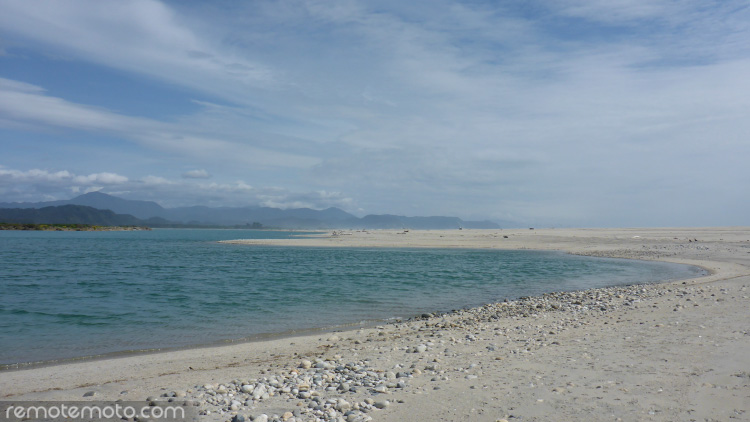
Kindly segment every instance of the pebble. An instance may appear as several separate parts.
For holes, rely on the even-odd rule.
[[[373,404],[374,406],[375,407],[379,409],[384,409],[388,407],[390,403],[386,400],[382,400],[384,401],[378,401]]]
[[[351,409],[352,405],[348,402],[342,399],[337,402],[335,409],[339,411],[340,412],[345,413]]]
[[[254,400],[258,400],[262,398],[263,398],[263,396],[267,394],[267,387],[263,384],[258,384],[254,389],[252,394]]]
[[[203,415],[222,415],[223,421],[244,422],[239,412],[263,410],[264,402],[272,397],[280,398],[266,406],[275,406],[286,401],[294,410],[276,414],[260,414],[252,418],[253,422],[285,421],[358,422],[371,420],[367,413],[388,407],[392,401],[373,399],[386,394],[400,392],[420,394],[426,389],[410,390],[410,380],[426,371],[435,383],[430,385],[435,391],[447,386],[440,382],[460,373],[468,380],[476,380],[483,374],[466,373],[481,370],[481,365],[474,364],[460,368],[450,367],[453,358],[458,357],[468,343],[479,343],[481,351],[475,356],[485,355],[483,362],[502,358],[496,354],[530,353],[547,344],[560,344],[552,338],[567,328],[581,326],[584,320],[578,316],[588,313],[599,317],[614,310],[633,305],[664,293],[652,286],[625,286],[575,292],[550,293],[538,297],[526,298],[457,311],[427,319],[418,319],[411,323],[400,323],[372,328],[371,335],[361,331],[357,335],[363,340],[353,341],[351,345],[340,345],[340,353],[332,357],[324,355],[330,344],[321,346],[324,350],[315,359],[301,359],[295,368],[277,368],[273,362],[259,372],[258,379],[236,380],[222,384],[207,384],[188,390],[188,395]],[[359,348],[349,348],[356,344],[371,344],[373,360],[344,360],[341,355],[356,356]],[[390,362],[394,350],[417,354],[397,362]],[[493,329],[487,323],[506,317],[511,324]],[[540,321],[553,311],[562,314],[553,324]],[[450,338],[445,329],[465,330],[459,335]],[[439,359],[428,352],[437,349],[443,351]],[[328,342],[337,342],[342,339],[337,335],[330,335]],[[553,388],[554,393],[567,393],[564,388]],[[178,397],[177,393],[168,393],[168,397]],[[518,346],[506,347],[517,342]]]
[[[242,393],[249,394],[253,392],[254,386],[247,384],[243,385],[242,385],[240,390]]]

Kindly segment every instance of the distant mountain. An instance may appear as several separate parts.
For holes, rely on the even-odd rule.
[[[128,200],[99,192],[91,192],[76,197],[69,200],[64,200],[33,203],[0,203],[0,208],[40,208],[52,206],[73,205],[78,205],[87,206],[102,210],[110,210],[120,214],[129,214],[137,218],[146,219],[153,217],[165,217],[165,209],[156,203],[151,201]]]
[[[4,208],[0,209],[0,222],[13,223],[58,224],[81,224],[107,226],[141,226],[146,225],[144,220],[141,220],[131,215],[116,214],[109,210],[102,210],[91,207],[78,205],[63,205],[61,206],[50,206],[37,209],[33,208],[18,208],[10,209]]]
[[[267,207],[222,207],[214,208],[203,206],[164,208],[152,201],[127,200],[99,192],[91,192],[69,200],[34,203],[0,203],[0,208],[42,208],[52,206],[74,205],[85,206],[142,219],[159,218],[151,221],[154,226],[173,224],[211,226],[215,225],[224,226],[249,225],[258,222],[264,226],[291,229],[347,229],[351,228],[374,229],[448,229],[469,228],[500,229],[499,225],[490,221],[464,221],[456,217],[433,216],[429,217],[409,217],[394,215],[370,215],[360,218],[334,207],[323,210],[316,210],[308,208],[282,209]]]
[[[350,219],[356,219],[355,216],[336,208],[330,208],[322,211],[306,208],[282,210],[277,208],[263,207],[248,207],[232,208],[228,207],[212,208],[201,206],[166,209],[164,215],[167,219],[184,223],[193,222],[204,224],[232,225],[245,224],[256,222],[260,222],[267,226],[290,228],[327,228],[334,223]]]
[[[153,217],[165,217],[166,210],[154,201],[128,200],[106,194],[99,192],[92,192],[77,197],[71,200],[70,204],[88,206],[99,209],[111,210],[120,214],[128,214],[141,219],[147,219]]]

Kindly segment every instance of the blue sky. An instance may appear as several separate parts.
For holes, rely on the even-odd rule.
[[[543,1],[242,1],[90,0],[38,1],[0,0],[0,202],[64,199],[96,189],[126,198],[154,200],[165,206],[200,205],[218,206],[339,207],[356,214],[453,215],[468,219],[512,220],[539,226],[664,226],[747,225],[750,206],[750,7],[746,1],[575,0]]]

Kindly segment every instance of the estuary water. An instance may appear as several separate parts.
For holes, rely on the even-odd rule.
[[[133,351],[183,347],[254,338],[270,334],[291,334],[309,329],[346,326],[368,321],[413,316],[425,312],[446,311],[548,292],[670,280],[697,277],[703,270],[678,264],[574,256],[557,252],[448,249],[308,248],[221,244],[216,241],[249,238],[285,238],[300,234],[280,231],[160,229],[151,231],[124,232],[56,232],[0,231],[0,368],[31,362],[44,362]]]

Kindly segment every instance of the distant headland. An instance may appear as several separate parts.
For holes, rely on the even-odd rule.
[[[407,216],[387,214],[369,215],[358,217],[335,207],[319,210],[308,208],[283,209],[260,206],[234,207],[210,207],[201,205],[188,207],[164,208],[155,202],[125,199],[99,192],[92,192],[67,200],[18,203],[0,202],[0,222],[13,223],[35,223],[82,224],[106,226],[143,226],[155,228],[218,228],[331,230],[336,229],[492,229],[523,227],[516,223],[505,221],[466,221],[457,217],[443,216]]]
[[[148,227],[138,226],[104,226],[81,224],[45,224],[23,223],[0,223],[0,230],[12,230],[35,231],[131,231],[152,230]]]

